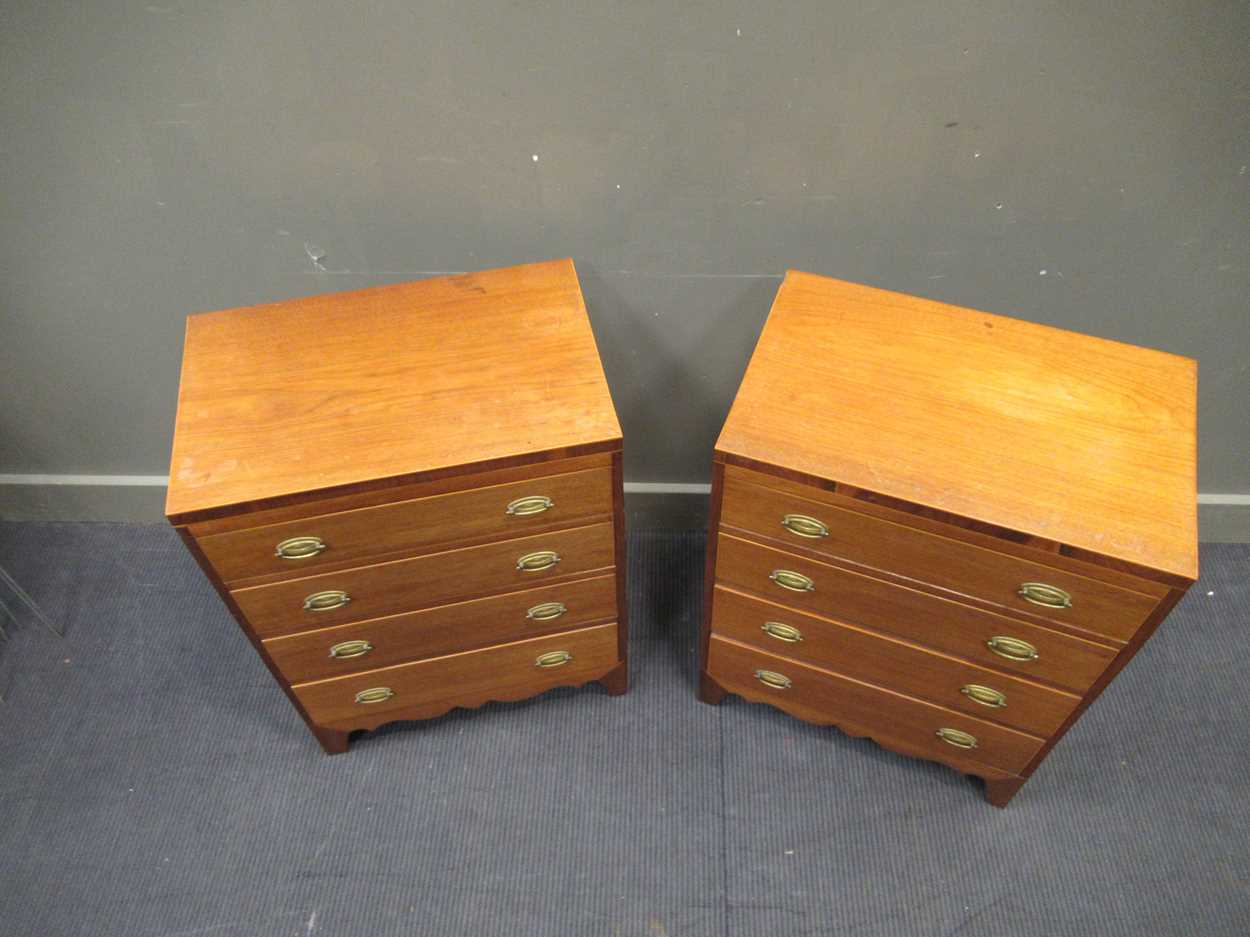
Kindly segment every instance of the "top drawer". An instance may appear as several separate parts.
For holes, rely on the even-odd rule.
[[[198,544],[223,581],[229,583],[253,577],[285,574],[293,578],[305,576],[315,570],[399,552],[416,553],[428,547],[480,538],[514,538],[558,526],[568,526],[613,512],[611,468],[594,469],[426,497],[196,538]]]
[[[1026,612],[1123,642],[1129,639],[1157,604],[1157,598],[964,542],[751,483],[732,467],[726,471],[721,523],[824,555],[839,558],[985,600],[1015,611]]]

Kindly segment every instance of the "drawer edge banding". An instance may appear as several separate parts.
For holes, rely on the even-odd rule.
[[[330,572],[318,572],[308,577],[232,590],[230,594],[261,639],[313,630],[319,626],[344,624],[449,604],[473,598],[515,593],[544,583],[549,585],[588,578],[614,568],[612,524],[605,522],[523,537]],[[311,600],[314,607],[300,607]]]
[[[1037,737],[1046,737],[1058,729],[1082,699],[1077,693],[1051,686],[1026,673],[1008,673],[988,661],[977,662],[906,639],[847,622],[799,611],[718,584],[713,589],[711,634],[734,641],[764,653],[783,656],[820,669],[831,670],[866,683],[888,687],[906,695],[1004,725]],[[766,626],[779,624],[777,617],[786,617],[787,627],[802,626],[803,641],[782,642],[769,635]],[[1004,702],[1013,695],[1017,703],[1010,708],[987,706],[1001,696]],[[961,691],[961,687],[978,687],[976,699]]]
[[[804,614],[822,616],[922,645],[942,653],[1043,682],[1071,692],[1083,693],[1114,659],[1119,649],[1039,624],[1028,622],[863,573],[785,552],[777,546],[756,542],[722,530],[718,535],[716,585]],[[767,571],[780,567],[799,573],[812,582],[819,578],[823,591],[790,590],[784,593],[768,580]]]
[[[851,506],[812,500],[813,496],[839,497],[829,492],[813,491],[804,496],[783,488],[769,487],[752,473],[729,465],[726,470],[720,525],[728,532],[754,539],[759,537],[783,550],[792,548],[825,562],[844,564],[915,582],[922,588],[942,591],[1038,621],[1044,621],[1104,640],[1125,644],[1159,603],[1158,584],[1143,584],[1144,592],[1096,577],[1104,569],[1084,565],[1084,573],[1046,564],[1046,558],[1027,558],[959,537],[960,529],[938,531],[856,510]],[[825,512],[812,515],[830,534],[814,539],[776,529],[777,517],[803,516],[804,510]]]
[[[440,491],[428,495],[342,508],[329,499],[323,512],[228,530],[191,530],[209,562],[234,589],[413,556],[612,520],[611,466],[603,465],[536,477]]]
[[[958,748],[936,734],[943,727],[966,733],[977,740],[975,757],[962,749],[964,758],[971,758],[974,763],[1009,775],[1020,771],[1045,743],[1045,738],[849,676],[757,650],[729,639],[713,636],[709,658],[710,672],[728,692],[777,706],[800,719],[814,724],[840,726],[846,723],[865,730],[875,740],[889,748],[892,741],[925,753],[917,756],[941,762],[946,745]],[[773,694],[754,673],[758,670],[773,671],[785,670],[789,693]],[[809,699],[811,693],[842,696],[837,706],[827,710]],[[737,680],[724,669],[739,666],[750,668]],[[977,728],[974,733],[957,727],[962,723]],[[889,711],[888,722],[882,722],[884,712]]]
[[[387,722],[431,718],[457,708],[477,708],[487,703],[527,699],[558,686],[577,686],[605,678],[622,663],[617,653],[617,626],[615,622],[414,662],[399,664],[348,676],[329,678],[291,686],[316,725],[350,730],[374,728]],[[544,657],[560,662],[547,667],[537,664]]]
[[[472,598],[431,607],[267,638],[262,643],[288,683],[299,684],[351,675],[359,672],[455,654],[612,622],[617,617],[614,570],[567,582],[537,583],[510,593]],[[362,641],[373,648],[365,657],[330,657],[331,648]],[[527,610],[559,606],[564,610],[551,617],[527,617]]]

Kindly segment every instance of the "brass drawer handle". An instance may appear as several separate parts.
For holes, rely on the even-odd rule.
[[[374,704],[388,700],[395,696],[395,692],[390,687],[375,687],[363,690],[355,694],[355,702],[359,704]]]
[[[573,656],[569,651],[563,650],[556,650],[539,655],[535,660],[535,666],[539,668],[552,668],[561,666],[573,660]]]
[[[814,584],[813,580],[802,574],[793,571],[782,569],[777,569],[770,573],[769,578],[780,587],[796,592],[814,591]]]
[[[314,536],[298,536],[284,540],[276,545],[275,552],[276,557],[289,560],[302,559],[315,556],[327,549],[327,545],[321,538]]]
[[[1024,582],[1019,588],[1017,594],[1030,603],[1050,608],[1062,609],[1072,607],[1071,595],[1062,589],[1048,584],[1037,582]]]
[[[800,630],[793,626],[778,621],[767,621],[761,627],[764,632],[774,638],[789,643],[796,643],[803,640],[803,636]]]
[[[518,558],[516,565],[517,571],[528,572],[543,571],[551,568],[560,562],[561,557],[555,551],[543,550],[526,554]]]
[[[823,538],[829,536],[829,529],[824,523],[817,519],[809,516],[798,514],[785,514],[781,522],[782,526],[795,535],[806,538],[815,539]]]
[[[987,647],[994,653],[1009,660],[1025,662],[1038,659],[1039,654],[1036,648],[1028,642],[1020,639],[1007,636],[994,636],[986,642]]]
[[[975,749],[978,744],[977,738],[969,733],[951,727],[941,727],[936,732],[937,737],[948,744],[961,749]]]
[[[527,516],[541,513],[554,507],[554,503],[548,496],[525,496],[511,502],[507,505],[505,514],[515,516]]]
[[[347,659],[359,657],[371,652],[374,648],[367,640],[359,639],[353,639],[333,645],[329,651],[329,657],[336,659]]]
[[[992,708],[1004,708],[1007,704],[1006,696],[1001,692],[990,687],[976,684],[970,684],[962,687],[960,692],[976,703]]]
[[[555,619],[561,616],[567,612],[567,607],[561,603],[557,602],[547,602],[534,606],[527,610],[525,618],[536,621],[547,621]]]
[[[316,612],[338,609],[350,603],[351,599],[349,594],[340,590],[328,590],[309,595],[305,599],[302,607],[306,610]]]
[[[759,669],[755,671],[754,675],[759,681],[765,685],[775,689],[789,689],[792,685],[792,681],[784,675],[770,670]]]

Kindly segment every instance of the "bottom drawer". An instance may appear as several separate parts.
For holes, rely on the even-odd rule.
[[[607,624],[498,646],[374,670],[359,674],[296,685],[291,687],[315,724],[328,727],[355,728],[382,724],[386,713],[398,713],[394,718],[428,718],[458,706],[475,707],[492,700],[521,699],[557,686],[583,683],[602,677],[618,662],[617,625]]]
[[[867,735],[882,744],[915,756],[944,762],[971,773],[993,777],[1020,773],[1044,743],[1040,739],[957,712],[785,658],[773,656],[713,635],[709,643],[708,672],[724,689],[753,701],[766,702],[805,720],[818,723],[832,723],[855,735]],[[981,765],[1000,770],[988,774]],[[952,740],[946,742],[940,732]]]
[[[1056,732],[1079,703],[1078,696],[995,671],[903,641],[750,597],[717,585],[713,605],[712,632],[768,653],[778,653],[818,668],[829,669],[866,683],[881,686],[1044,738]]]

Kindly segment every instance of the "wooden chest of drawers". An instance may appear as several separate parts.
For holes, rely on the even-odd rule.
[[[982,778],[990,802],[1005,806],[1060,738],[1153,632],[1197,576],[1195,468],[1195,364],[1189,359],[793,271],[784,280],[719,440],[714,457],[700,697],[716,704],[728,691],[789,713]]]
[[[283,689],[328,753],[345,751],[350,732],[499,700],[516,700],[559,686],[599,681],[613,694],[626,690],[621,436],[571,261],[560,261],[190,316],[188,322],[167,508],[168,516]]]

